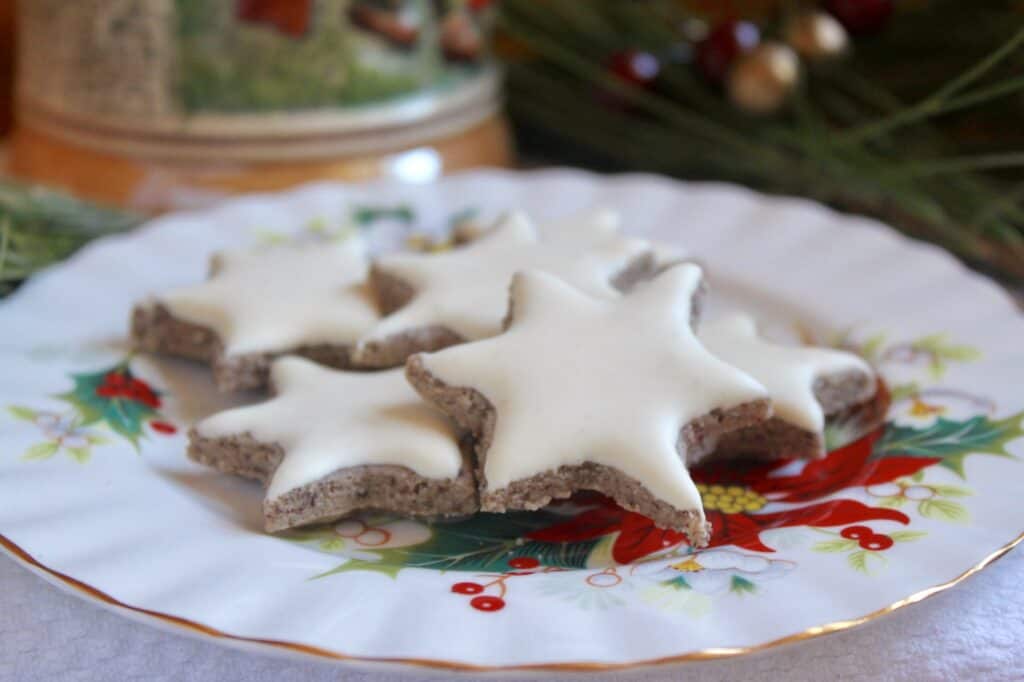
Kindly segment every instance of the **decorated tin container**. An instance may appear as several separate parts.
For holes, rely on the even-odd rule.
[[[19,34],[17,104],[18,124],[12,144],[11,167],[17,174],[64,186],[87,196],[143,208],[161,208],[199,202],[228,191],[273,189],[317,178],[355,179],[386,175],[417,181],[430,180],[442,172],[477,165],[504,165],[508,159],[507,131],[499,113],[499,78],[488,56],[486,39],[493,12],[489,2],[446,0],[25,0],[18,5]]]

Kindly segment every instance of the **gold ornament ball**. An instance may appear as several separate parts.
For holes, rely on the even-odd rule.
[[[793,49],[786,45],[772,41],[768,41],[741,57],[729,73],[728,82],[729,95],[734,104],[745,111],[757,114],[766,114],[778,110],[795,88],[799,78],[800,68],[798,56]]]
[[[810,60],[823,60],[839,56],[847,50],[849,43],[847,31],[834,17],[824,12],[810,11],[792,17],[786,24],[784,31],[787,43],[791,46],[802,56]]]

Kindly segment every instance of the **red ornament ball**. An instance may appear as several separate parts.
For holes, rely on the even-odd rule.
[[[850,32],[856,34],[862,34],[874,32],[880,29],[890,17],[893,11],[893,0],[827,0],[824,7]]]
[[[660,63],[657,57],[647,51],[625,50],[613,54],[608,63],[608,68],[611,73],[627,83],[641,87],[647,87],[655,81],[660,71]]]
[[[745,21],[730,21],[716,26],[696,47],[696,65],[705,78],[713,82],[722,82],[737,57],[754,49],[760,43],[760,31],[755,24]]]
[[[470,601],[470,605],[474,608],[481,611],[490,612],[501,610],[505,605],[505,601],[499,597],[489,596],[478,596]]]
[[[532,569],[537,567],[541,564],[538,560],[532,557],[524,556],[516,557],[508,561],[508,565],[512,568],[519,569]]]
[[[469,595],[478,594],[483,591],[483,586],[474,582],[460,582],[453,585],[451,589],[453,593]]]

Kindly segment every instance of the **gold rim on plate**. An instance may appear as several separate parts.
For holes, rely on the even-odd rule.
[[[291,642],[234,635],[192,620],[127,604],[75,578],[44,565],[1,533],[0,546],[15,559],[31,569],[42,573],[69,588],[115,610],[121,609],[166,623],[190,632],[228,641],[266,646],[331,660],[371,664],[404,665],[463,672],[520,672],[611,671],[670,665],[684,662],[724,659],[750,654],[850,629],[935,595],[957,585],[1003,556],[1024,540],[1023,532],[1010,542],[951,580],[919,591],[890,605],[853,619],[838,621],[814,627],[761,644],[745,647],[725,647],[709,648],[684,654],[623,663],[574,662],[496,666],[479,665],[432,659],[355,656],[313,646]]]

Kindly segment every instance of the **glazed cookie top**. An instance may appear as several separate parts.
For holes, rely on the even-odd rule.
[[[721,359],[747,372],[766,387],[773,401],[775,416],[810,432],[820,433],[824,430],[825,414],[814,393],[814,383],[820,377],[838,373],[855,372],[873,376],[870,366],[856,355],[838,350],[780,345],[766,341],[759,337],[754,319],[748,314],[733,314],[715,321],[702,325],[699,336],[709,350]],[[859,396],[864,399],[870,396]]]
[[[379,317],[365,283],[368,266],[365,243],[360,237],[353,237],[339,243],[285,244],[247,250],[226,251],[213,256],[210,279],[202,283],[170,291],[156,297],[175,317],[213,329],[220,338],[228,354],[282,351],[313,344],[349,345],[368,330]]]
[[[512,283],[512,320],[507,332],[493,338],[419,356],[425,370],[448,386],[473,388],[485,396],[496,412],[494,431],[483,465],[488,490],[499,490],[516,481],[566,465],[578,465],[586,461],[611,466],[639,481],[654,495],[681,510],[701,510],[699,495],[686,469],[679,444],[681,427],[717,409],[728,409],[767,398],[759,382],[707,353],[690,328],[691,303],[703,277],[700,268],[691,264],[676,265],[617,300],[595,299],[547,273],[533,271],[517,274]]]
[[[620,296],[612,283],[613,278],[651,250],[646,241],[619,237],[614,213],[598,212],[593,218],[565,221],[550,231],[551,239],[541,239],[534,224],[521,212],[513,212],[501,220],[495,227],[464,247],[440,254],[394,254],[381,257],[374,265],[383,273],[406,282],[414,291],[412,299],[404,306],[380,321],[363,341],[378,341],[413,329],[442,326],[469,340],[485,338],[500,333],[507,307],[509,283],[516,272],[527,269],[538,269],[555,274],[591,295],[607,299]]]
[[[260,442],[281,444],[285,456],[270,482],[266,498],[273,499],[298,487],[312,483],[340,469],[362,465],[401,465],[426,478],[455,478],[460,472],[462,458],[455,427],[444,415],[423,401],[407,383],[401,370],[372,373],[348,373],[326,368],[304,359],[292,356],[275,361],[271,370],[271,380],[276,396],[265,403],[228,410],[209,417],[195,427],[202,437],[217,438],[248,433]]]

